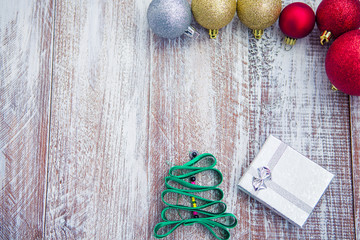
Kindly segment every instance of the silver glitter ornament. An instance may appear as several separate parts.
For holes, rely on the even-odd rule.
[[[186,0],[153,0],[150,4],[147,13],[148,22],[153,32],[160,37],[173,39],[178,37],[185,33],[190,36],[194,33],[194,29],[190,25],[192,18],[191,8],[189,4]]]

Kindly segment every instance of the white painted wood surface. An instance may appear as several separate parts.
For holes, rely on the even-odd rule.
[[[52,107],[48,189],[45,238],[74,239],[129,239],[148,238],[151,234],[147,228],[149,218],[148,211],[150,203],[145,200],[149,198],[148,174],[149,164],[148,154],[149,76],[150,63],[148,57],[150,53],[147,46],[149,35],[145,23],[136,28],[137,22],[145,22],[145,8],[138,2],[92,2],[56,1],[56,10],[62,17],[55,18],[55,24]]]
[[[52,1],[34,1],[20,0],[18,1],[1,1],[0,14],[0,155],[0,239],[42,239],[43,232],[45,208],[47,154],[49,125],[52,48],[53,18],[54,10]]]
[[[319,46],[317,29],[308,37],[298,41],[291,51],[285,51],[282,42],[283,36],[277,25],[266,30],[262,40],[255,40],[249,30],[239,22],[236,16],[228,26],[220,30],[218,39],[210,40],[205,29],[194,23],[201,33],[200,38],[192,39],[183,36],[175,40],[166,40],[153,35],[147,26],[146,11],[151,0],[117,1],[4,1],[0,16],[0,100],[0,239],[153,239],[153,228],[161,219],[160,212],[165,207],[159,194],[165,189],[164,178],[169,168],[167,163],[182,164],[187,161],[187,152],[191,149],[213,153],[218,159],[218,167],[224,174],[223,189],[228,210],[238,217],[239,225],[230,231],[234,239],[360,239],[360,166],[359,157],[360,101],[358,97],[349,97],[339,92],[332,92],[323,66],[327,48]],[[269,134],[273,134],[337,176],[303,229],[298,229],[237,189],[237,182]],[[214,239],[207,230],[195,225],[180,228],[166,239]],[[307,1],[315,10],[320,1]],[[284,1],[284,6],[292,2]]]

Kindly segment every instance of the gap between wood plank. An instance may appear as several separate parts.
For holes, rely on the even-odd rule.
[[[46,160],[45,167],[46,167],[45,172],[45,181],[44,198],[43,219],[43,239],[46,239],[46,224],[47,202],[48,186],[49,166],[50,152],[51,130],[51,126],[52,104],[52,99],[53,85],[54,63],[55,41],[55,30],[56,8],[56,0],[53,0],[53,13],[52,30],[52,34],[51,45],[52,43],[51,52],[51,68],[50,66],[51,71],[50,78],[49,97],[48,101],[49,107],[48,121],[47,148],[46,157],[45,162]]]

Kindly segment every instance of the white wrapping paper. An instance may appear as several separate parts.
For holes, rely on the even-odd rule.
[[[297,226],[302,227],[330,183],[334,175],[299,153],[275,137],[270,135],[256,157],[240,180],[239,185],[240,189],[244,191],[276,212]]]

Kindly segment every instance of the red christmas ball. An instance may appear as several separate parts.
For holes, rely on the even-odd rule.
[[[360,47],[360,30],[353,30],[342,35],[336,39],[330,47],[327,54],[325,62],[325,66],[327,75],[332,84],[339,90],[347,94],[360,96]]]
[[[316,13],[316,19],[317,25],[319,29],[322,33],[325,41],[329,41],[330,37],[333,36],[336,38],[342,34],[349,31],[357,29],[360,27],[360,0],[323,0],[318,7]],[[326,36],[327,32],[330,32],[329,36]]]
[[[289,37],[296,39],[302,38],[306,36],[313,30],[315,23],[315,14],[311,7],[304,3],[300,2],[296,2],[291,4],[290,4],[284,8],[280,15],[279,20],[279,25],[282,32]]]

